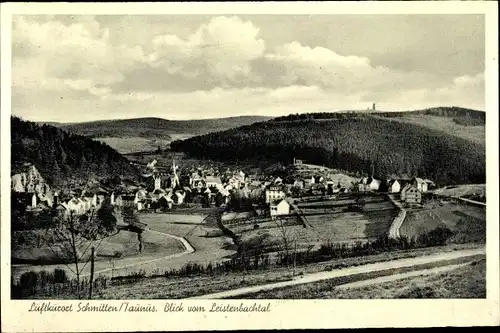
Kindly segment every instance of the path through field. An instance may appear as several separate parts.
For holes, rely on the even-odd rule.
[[[407,278],[426,275],[443,273],[469,265],[472,262],[467,262],[465,263],[448,265],[444,266],[427,269],[419,270],[408,272],[395,274],[388,276],[384,276],[376,278],[348,283],[340,285],[336,289],[342,289],[359,288],[376,284],[390,282]]]
[[[226,240],[220,237],[206,237],[206,229],[199,223],[203,220],[203,216],[196,216],[165,214],[140,214],[140,220],[149,226],[148,232],[179,240],[184,245],[185,251],[165,256],[157,255],[148,255],[119,259],[112,262],[104,261],[95,261],[95,277],[100,275],[111,276],[121,276],[143,270],[148,274],[155,272],[161,273],[167,270],[182,268],[187,262],[194,262],[202,264],[223,260],[227,256],[232,255],[234,251],[222,249]],[[74,276],[74,265],[56,264],[58,265],[14,265],[12,271],[13,276],[17,278],[23,273],[30,270],[37,271],[45,270],[51,272],[57,268],[66,270],[69,276]],[[90,275],[90,263],[84,266],[81,276],[86,277]],[[187,221],[178,225],[177,221]]]
[[[192,297],[194,299],[218,299],[236,297],[276,289],[326,280],[336,278],[365,273],[370,273],[392,269],[404,268],[426,264],[435,263],[456,259],[476,256],[485,254],[485,248],[462,250],[446,253],[442,253],[412,258],[408,258],[391,261],[369,264],[332,271],[314,273],[301,276],[289,281],[261,285],[237,289],[200,296]],[[396,278],[405,278],[404,273],[392,275]],[[419,270],[425,274],[427,270]]]

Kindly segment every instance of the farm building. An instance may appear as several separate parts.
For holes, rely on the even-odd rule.
[[[285,192],[282,186],[272,186],[265,190],[265,201],[266,203],[270,203],[273,201],[283,199],[285,198]]]
[[[135,199],[135,195],[130,195],[122,194],[124,195],[119,195],[115,200],[115,205],[121,207],[134,207],[135,203],[134,201]]]
[[[401,191],[401,201],[403,201],[407,203],[408,204],[417,204],[421,203],[422,197],[421,190],[420,192],[416,186],[412,184],[407,184]]]
[[[289,215],[290,213],[290,204],[284,199],[280,199],[282,200],[275,201],[270,204],[270,214],[272,218],[276,216]]]
[[[295,159],[294,157],[293,164],[296,165],[301,165],[303,164],[303,160],[299,159]]]
[[[417,177],[413,179],[413,181],[416,186],[418,190],[424,193],[428,191],[430,186],[432,186],[435,184],[431,180],[419,178]]]
[[[300,180],[295,180],[293,184],[293,186],[300,189],[304,188],[304,181]]]
[[[201,189],[201,188],[205,186],[203,179],[199,174],[198,172],[193,172],[190,177],[189,182],[190,187],[194,189],[195,188]]]
[[[378,191],[381,183],[380,181],[372,177],[364,177],[358,185],[358,188],[360,192],[377,191]]]
[[[215,188],[223,184],[220,177],[208,176],[207,176],[205,180],[206,187],[215,187]]]

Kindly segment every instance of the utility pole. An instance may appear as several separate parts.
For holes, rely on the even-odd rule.
[[[293,276],[295,276],[296,272],[296,261],[297,245],[297,241],[295,238],[294,253],[294,261],[293,272]]]
[[[90,257],[91,263],[90,281],[89,288],[89,299],[92,299],[93,280],[94,274],[94,265],[95,249],[93,246],[91,249],[91,259]]]

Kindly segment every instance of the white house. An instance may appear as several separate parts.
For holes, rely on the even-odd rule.
[[[84,201],[79,198],[73,198],[67,202],[67,206],[69,211],[74,213],[77,214],[82,214],[84,213],[86,209]]]
[[[388,191],[391,193],[399,193],[401,190],[401,185],[398,180],[390,180],[388,185]]]
[[[204,185],[203,178],[197,173],[199,172],[193,172],[191,175],[189,182],[192,189],[196,188],[201,189]]]
[[[273,201],[277,200],[284,199],[286,195],[284,191],[282,186],[272,186],[265,190],[265,199],[266,203],[270,203]]]
[[[160,175],[156,174],[154,176],[153,174],[154,182],[154,187],[155,191],[157,189],[161,189],[162,181]]]
[[[300,189],[304,188],[304,181],[300,180],[295,180],[293,186],[297,188],[301,188]]]
[[[428,190],[428,181],[427,183],[424,179],[420,178],[416,177],[418,178],[415,178],[415,184],[417,188],[420,192],[427,192]]]
[[[147,164],[147,168],[154,170],[156,166],[157,162],[156,158],[155,160],[154,158],[152,161]]]
[[[274,179],[274,184],[281,184],[283,183],[283,179],[280,177],[278,177]]]
[[[364,177],[359,185],[359,191],[375,191],[379,190],[379,189],[381,182],[378,180],[372,177]]]
[[[275,216],[288,215],[290,214],[290,205],[286,200],[282,199],[281,200],[273,202],[270,205],[270,214],[273,219]]]
[[[206,186],[207,187],[216,187],[223,184],[220,177],[211,176],[207,176],[205,180]]]
[[[146,199],[147,195],[148,194],[146,190],[142,189],[136,192],[134,200],[134,203],[137,204],[142,201]]]
[[[183,203],[186,196],[186,193],[182,191],[176,191],[175,193],[177,200],[177,204],[181,204]]]

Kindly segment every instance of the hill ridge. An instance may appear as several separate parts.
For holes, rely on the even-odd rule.
[[[429,178],[439,183],[483,183],[485,179],[485,146],[433,129],[409,123],[392,121],[383,117],[373,117],[369,114],[329,114],[327,119],[301,119],[301,115],[290,115],[279,119],[258,123],[224,131],[172,142],[170,147],[175,151],[182,151],[191,156],[221,160],[234,159],[238,160],[259,159],[268,159],[290,164],[294,157],[333,168],[362,173],[369,173],[373,165],[380,177],[395,174],[414,174]]]

